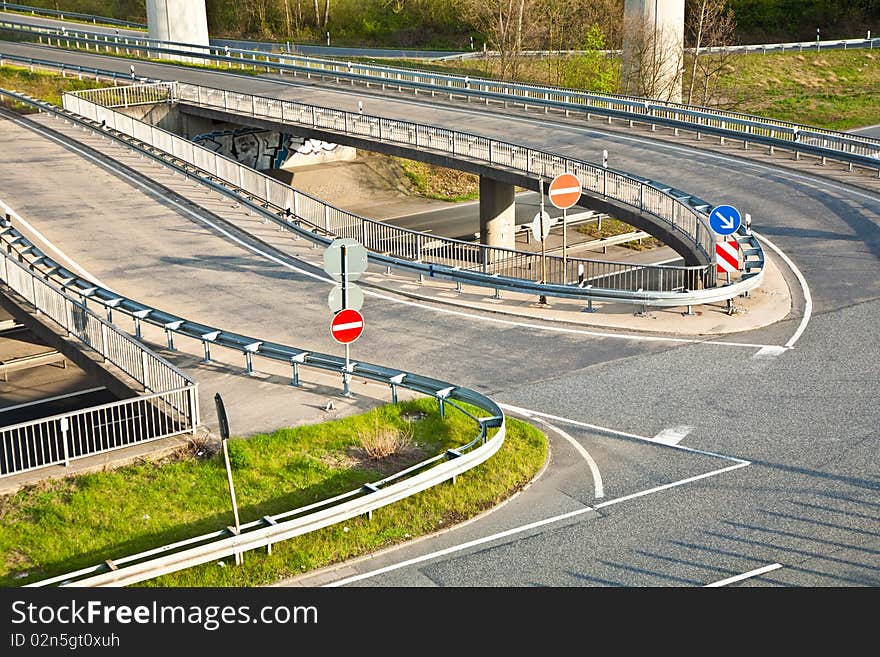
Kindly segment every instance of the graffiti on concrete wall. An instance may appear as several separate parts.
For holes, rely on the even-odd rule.
[[[331,153],[338,148],[336,144],[253,128],[241,128],[233,130],[220,130],[198,135],[193,138],[194,142],[217,153],[231,158],[246,166],[259,170],[277,169],[286,166],[296,165],[300,159],[303,164],[317,156],[324,156]]]

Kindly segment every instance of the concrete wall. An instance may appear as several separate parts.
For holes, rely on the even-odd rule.
[[[685,0],[625,0],[624,11],[624,43],[622,79],[624,93],[677,102],[681,102],[681,82],[683,47]]]
[[[205,0],[146,0],[149,38],[155,39],[205,45],[209,45],[209,39],[205,6]]]

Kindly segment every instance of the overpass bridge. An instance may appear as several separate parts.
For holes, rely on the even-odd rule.
[[[668,336],[561,332],[538,321],[526,326],[377,301],[378,333],[364,347],[399,365],[429,361],[437,374],[492,393],[507,409],[550,424],[557,465],[519,500],[486,520],[447,534],[437,543],[442,555],[418,544],[356,566],[356,577],[338,572],[321,573],[322,582],[392,585],[396,583],[475,584],[700,584],[776,562],[783,568],[756,581],[762,584],[862,583],[876,581],[876,566],[869,557],[877,548],[867,512],[877,503],[874,479],[876,409],[861,382],[877,379],[870,329],[879,298],[878,195],[862,186],[778,167],[765,159],[744,160],[656,141],[549,123],[545,117],[507,117],[502,128],[473,108],[439,108],[420,104],[420,112],[467,120],[482,131],[520,131],[529,148],[551,144],[574,155],[609,147],[623,169],[637,170],[708,199],[723,186],[727,201],[760,205],[753,227],[779,245],[803,274],[792,273],[796,300],[789,318],[778,324],[721,340],[676,341]],[[79,250],[99,276],[145,291],[201,318],[214,312],[276,335],[296,332],[300,343],[320,343],[317,315],[323,293],[308,277],[253,253],[246,267],[209,269],[208,250],[228,241],[219,231],[197,230],[179,216],[151,225],[111,214],[89,219],[89,232],[106,238],[85,243],[62,222],[44,219],[61,246]],[[573,443],[593,454],[605,485],[601,492]],[[133,246],[142,260],[128,271],[119,270],[120,243]],[[8,188],[25,206],[24,184],[23,172],[4,171]],[[403,120],[414,105],[390,102],[381,112]],[[326,92],[307,85],[293,88],[310,104]],[[734,398],[718,371],[738,372]],[[334,103],[351,110],[358,96],[336,93]],[[689,427],[678,431],[678,448],[669,443],[671,425]],[[281,301],[296,299],[296,320]],[[510,569],[506,563],[532,563],[528,571]],[[548,549],[558,556],[554,564],[541,557]],[[242,83],[229,77],[222,86]],[[839,413],[843,397],[849,412]]]

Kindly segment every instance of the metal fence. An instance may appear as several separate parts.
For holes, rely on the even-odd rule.
[[[83,344],[123,371],[142,386],[145,395],[97,407],[0,428],[0,477],[58,463],[69,464],[70,460],[194,430],[199,424],[197,384],[178,369],[110,323],[102,319],[50,282],[42,278],[12,255],[11,243],[7,243],[7,250],[0,259],[0,282]],[[0,236],[11,228],[3,222]]]
[[[689,204],[708,209],[708,203],[683,194],[672,197],[670,188],[587,163],[488,138],[440,128],[193,85],[173,83],[173,97],[179,101],[241,113],[441,151],[546,178],[568,170],[578,176],[586,190],[623,202],[658,218],[689,241],[707,257],[714,252],[714,240],[705,215]],[[372,252],[397,258],[536,282],[541,280],[541,254],[494,247],[416,232],[354,215],[294,189],[270,177],[176,135],[103,106],[102,101],[117,101],[118,93],[101,89],[63,95],[65,108],[163,150],[271,204],[308,225],[334,235],[358,239]],[[577,281],[579,263],[595,286],[616,290],[673,291],[715,285],[714,266],[684,267],[628,264],[570,257],[548,256],[545,283],[567,285]],[[169,83],[162,83],[162,94]]]
[[[880,140],[868,137],[796,124],[737,112],[615,94],[601,94],[552,86],[520,83],[362,63],[347,62],[288,54],[161,41],[86,32],[62,32],[58,29],[0,22],[2,28],[47,39],[51,45],[53,36],[57,45],[94,47],[119,54],[143,50],[145,56],[201,55],[203,61],[231,67],[253,66],[295,75],[300,74],[386,88],[408,89],[418,93],[457,95],[468,100],[475,98],[490,102],[515,103],[569,112],[590,113],[621,119],[715,134],[792,149],[880,169]]]
[[[404,469],[335,496],[241,525],[239,534],[231,535],[226,528],[114,560],[111,568],[107,562],[28,585],[35,586],[70,583],[75,586],[126,585],[247,550],[265,546],[367,513],[454,478],[489,459],[501,446],[506,436],[506,420],[500,407],[482,393],[425,376],[359,361],[347,373],[390,386],[393,400],[397,400],[397,388],[405,388],[437,399],[441,417],[452,407],[472,421],[476,432],[463,444],[434,455]],[[345,359],[334,355],[311,352],[200,324],[119,295],[63,268],[11,226],[0,232],[0,242],[42,276],[59,282],[72,293],[84,295],[95,304],[103,304],[108,313],[115,312],[183,336],[246,353],[249,372],[252,356],[293,365],[293,385],[300,385],[298,372],[301,366],[331,372],[345,372]],[[39,434],[20,437],[18,443],[10,441],[11,449],[22,453],[21,459],[38,458],[47,461],[77,454],[85,431],[98,429],[97,437],[85,442],[86,449],[97,450],[133,434],[99,432],[105,427],[127,422],[130,427],[157,424],[149,408],[120,411],[122,404],[112,404],[88,410],[95,413],[81,419],[68,413],[66,425],[61,417],[47,419]],[[211,354],[206,347],[206,360]]]

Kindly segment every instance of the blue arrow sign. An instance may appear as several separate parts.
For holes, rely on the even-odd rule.
[[[729,235],[735,232],[739,229],[742,220],[739,211],[732,206],[726,205],[721,205],[714,208],[710,214],[709,219],[712,230],[718,234],[724,236]]]

